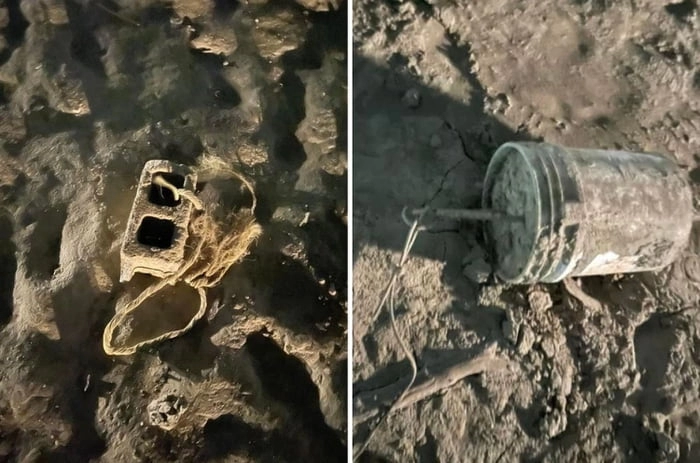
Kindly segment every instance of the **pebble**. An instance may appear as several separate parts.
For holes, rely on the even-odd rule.
[[[492,272],[491,265],[487,262],[485,253],[481,247],[473,247],[470,251],[462,260],[462,268],[463,274],[466,278],[475,283],[480,284],[486,283],[489,279]]]
[[[491,274],[491,266],[484,261],[473,261],[463,267],[463,273],[466,278],[471,281],[478,284],[482,284],[487,283],[489,278]]]

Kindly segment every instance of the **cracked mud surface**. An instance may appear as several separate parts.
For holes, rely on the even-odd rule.
[[[346,171],[346,56],[344,7],[334,2],[271,2],[122,0],[88,2],[73,0],[0,0],[0,400],[0,461],[344,461],[346,441]],[[265,232],[248,257],[232,269],[219,287],[209,292],[209,313],[188,334],[127,357],[107,358],[101,348],[102,331],[120,298],[140,282],[119,283],[119,249],[140,172],[147,159],[165,159],[193,166],[204,152],[220,156],[255,183],[259,204],[256,215]],[[204,189],[224,207],[239,207],[244,198],[238,185],[210,183]],[[196,295],[173,291],[162,304],[196,304]]]
[[[364,396],[394,383],[407,384],[411,371],[394,337],[386,310],[373,323],[372,315],[408,232],[399,215],[403,206],[478,207],[487,160],[500,144],[514,140],[542,140],[560,145],[664,153],[674,157],[696,183],[700,180],[700,15],[696,2],[632,2],[582,1],[523,3],[513,1],[449,2],[354,2],[354,242],[354,394]],[[694,229],[687,249],[677,263],[658,273],[583,278],[580,285],[592,298],[585,307],[560,284],[510,288],[492,282],[476,283],[463,274],[485,276],[478,228],[444,221],[420,235],[401,279],[397,302],[397,324],[417,358],[420,369],[430,373],[474,356],[494,341],[501,356],[512,361],[511,369],[471,376],[447,390],[390,416],[377,432],[361,461],[428,462],[476,461],[501,462],[621,461],[694,462],[700,459],[700,250],[700,235]],[[355,443],[364,441],[377,418],[355,421]]]

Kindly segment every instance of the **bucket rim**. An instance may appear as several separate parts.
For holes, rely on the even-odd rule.
[[[532,186],[536,205],[534,213],[534,226],[532,230],[533,240],[521,271],[517,273],[506,273],[495,264],[495,274],[502,280],[508,283],[517,284],[526,283],[532,280],[531,270],[534,265],[536,244],[540,238],[542,217],[540,192],[541,186],[536,173],[536,169],[532,162],[532,158],[537,154],[531,150],[529,145],[539,144],[524,142],[506,142],[498,147],[491,158],[485,175],[482,193],[482,208],[491,209],[491,191],[504,162],[511,153],[519,156],[525,162]],[[490,224],[484,224],[485,238],[493,250],[495,244],[490,231]]]

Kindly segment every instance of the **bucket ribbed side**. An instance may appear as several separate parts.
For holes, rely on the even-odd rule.
[[[531,231],[535,237],[529,253],[522,249],[515,256],[519,262],[515,268],[496,268],[496,275],[506,282],[518,284],[540,282],[556,282],[570,276],[632,272],[656,270],[673,261],[687,243],[693,212],[690,188],[685,175],[674,162],[660,155],[611,151],[564,148],[547,143],[505,143],[495,153],[487,171],[482,199],[483,208],[494,208],[492,194],[499,179],[501,167],[509,156],[520,156],[523,161],[517,168],[527,170],[533,181],[533,190],[536,196],[536,220],[529,220],[537,228]],[[485,226],[487,240],[493,249],[502,249],[494,240],[492,223]],[[512,243],[505,250],[512,251]]]

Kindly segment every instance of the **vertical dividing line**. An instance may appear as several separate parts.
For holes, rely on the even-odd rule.
[[[348,354],[347,395],[347,427],[348,431],[347,442],[347,462],[353,461],[353,402],[352,398],[353,370],[353,298],[353,268],[352,264],[353,248],[353,171],[353,141],[354,137],[353,128],[353,72],[352,1],[348,0],[346,4],[347,10],[347,77],[347,91],[346,104],[348,113],[347,122],[347,153],[348,165],[347,206],[347,229],[348,233],[347,260],[348,274],[347,297],[347,350]]]

